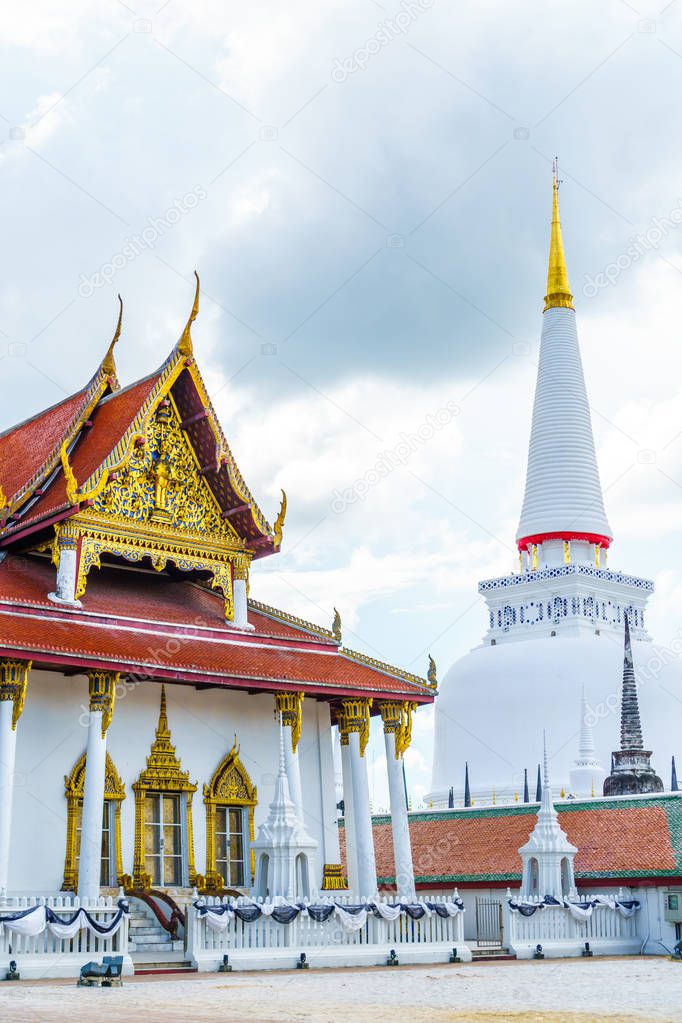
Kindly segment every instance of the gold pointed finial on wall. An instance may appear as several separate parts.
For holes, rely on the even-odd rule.
[[[571,293],[565,259],[559,211],[558,193],[560,182],[558,176],[558,157],[553,160],[553,192],[552,215],[547,284],[547,292],[545,299],[544,311],[557,307],[573,309],[573,297]]]
[[[274,545],[278,547],[281,546],[282,541],[284,524],[287,510],[287,497],[285,491],[281,491],[282,496],[281,503],[278,515],[274,525]]]
[[[159,717],[156,732],[157,738],[163,738],[168,737],[170,733],[167,716],[167,709],[165,685],[163,683],[162,685]]]
[[[194,301],[190,315],[177,346],[180,354],[187,356],[192,356],[193,352],[193,345],[191,335],[191,326],[197,317],[199,310],[200,280],[198,274],[195,269],[196,287]]]
[[[60,456],[65,483],[67,499],[71,505],[78,503],[78,482],[70,465],[68,455],[67,444],[64,440],[60,450]]]
[[[108,376],[116,376],[116,368],[114,354],[114,349],[121,335],[123,308],[123,302],[120,294],[118,294],[119,308],[118,320],[113,337],[106,354],[102,362],[101,368],[103,373]]]

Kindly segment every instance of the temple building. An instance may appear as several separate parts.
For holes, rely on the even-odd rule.
[[[525,770],[537,764],[537,752],[528,753],[528,736],[550,727],[552,775],[559,790],[578,795],[599,795],[609,754],[616,742],[624,621],[628,619],[644,717],[654,754],[668,763],[675,750],[682,672],[679,658],[653,644],[646,627],[647,605],[654,583],[609,566],[613,531],[606,514],[595,447],[559,215],[559,180],[554,167],[549,262],[525,488],[517,537],[519,569],[511,575],[480,581],[478,589],[487,604],[489,628],[481,643],[455,663],[443,678],[437,707],[431,792],[427,798],[433,807],[447,807],[450,788],[461,806],[463,766],[468,761],[473,801],[512,800],[523,788]]]
[[[121,317],[104,359],[91,380],[74,395],[0,435],[0,897],[63,891],[91,899],[121,886],[130,895],[158,892],[182,909],[193,891],[307,897],[329,889],[373,896],[377,888],[365,748],[373,726],[385,732],[396,857],[406,893],[414,890],[401,759],[410,741],[413,712],[436,697],[435,676],[425,680],[344,647],[338,615],[331,629],[311,624],[249,597],[252,564],[280,552],[285,521],[286,496],[272,527],[246,485],[220,425],[195,360],[191,331],[200,306],[198,277],[194,307],[178,342],[158,371],[122,389],[117,379],[114,353],[121,331]],[[352,835],[347,876],[341,868],[332,729],[340,736],[347,831]]]

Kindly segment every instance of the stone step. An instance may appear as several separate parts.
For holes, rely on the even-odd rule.
[[[175,947],[178,943],[174,942],[158,942],[150,941],[141,943],[136,942],[128,944],[130,951],[159,952],[163,952],[176,951]],[[181,949],[183,944],[179,942]]]
[[[147,923],[129,928],[129,933],[137,936],[144,935],[149,935],[168,934],[168,932],[163,928],[159,926],[153,926],[150,921]]]
[[[135,964],[135,975],[173,974],[182,973],[197,973],[197,967],[193,965],[191,961],[171,962],[173,961],[161,961],[159,962],[148,962]]]

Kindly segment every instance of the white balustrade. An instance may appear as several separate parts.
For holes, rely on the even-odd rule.
[[[69,918],[82,907],[98,925],[107,926],[111,924],[119,911],[118,900],[111,897],[83,899],[66,895],[12,897],[0,899],[0,970],[5,972],[10,960],[16,960],[21,977],[64,977],[77,976],[82,965],[91,960],[101,960],[104,955],[124,956],[124,973],[129,974],[134,972],[128,950],[128,918],[124,916],[116,933],[110,936],[98,934],[86,928],[80,929],[73,938],[59,938],[46,927],[40,934],[33,936],[21,935],[2,925],[2,918],[39,906],[49,907],[61,918]]]
[[[542,906],[542,899],[530,899],[526,902],[537,901],[538,907],[531,917],[505,907],[505,944],[520,957],[530,957],[539,943],[546,955],[579,955],[588,941],[593,952],[600,954],[625,954],[638,951],[639,947],[637,912],[627,918],[617,910],[605,905],[594,905],[591,915],[583,920],[574,918],[569,909],[562,906]],[[585,901],[595,896],[589,894]]]
[[[357,930],[345,929],[335,912],[325,922],[318,922],[306,913],[301,913],[289,924],[279,924],[267,912],[251,923],[232,916],[223,931],[215,931],[193,905],[188,911],[188,955],[200,969],[215,969],[226,953],[232,963],[253,966],[258,963],[287,966],[302,952],[311,957],[316,965],[337,965],[342,961],[350,965],[354,963],[385,962],[389,949],[395,949],[399,956],[414,962],[445,962],[451,949],[456,946],[463,961],[472,958],[464,942],[463,911],[451,916],[441,916],[432,910],[416,921],[404,913],[391,922],[369,911],[365,923]],[[207,897],[203,904],[209,909],[225,905],[254,905],[252,900],[233,900]],[[447,897],[436,896],[427,900],[417,900],[414,904],[444,904],[453,900]],[[343,907],[359,904],[351,897],[335,896],[333,901]],[[373,900],[388,906],[399,904],[400,900],[389,897]],[[270,904],[270,900],[259,900],[259,905]]]

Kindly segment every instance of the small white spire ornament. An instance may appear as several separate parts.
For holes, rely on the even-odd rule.
[[[590,718],[590,713],[583,683],[581,699],[581,717],[578,755],[570,772],[570,782],[571,792],[577,796],[590,796],[597,792],[601,795],[604,778],[606,773],[596,755],[592,725]]]
[[[284,730],[280,720],[279,729],[279,765],[275,785],[275,792],[266,821],[260,826],[257,838],[252,844],[256,859],[256,875],[253,893],[254,897],[284,897],[290,899],[311,898],[319,886],[317,874],[317,842],[310,837],[299,817],[291,797],[286,770]]]
[[[574,869],[574,859],[578,849],[569,842],[566,834],[560,826],[557,813],[553,804],[550,782],[546,738],[543,734],[544,760],[542,795],[535,826],[526,844],[519,849],[523,867],[521,894],[522,898],[537,897],[551,897],[557,899],[567,896],[575,890]]]

